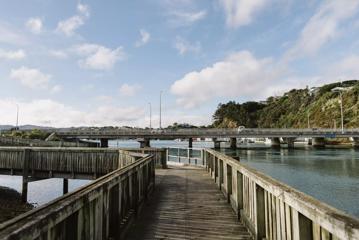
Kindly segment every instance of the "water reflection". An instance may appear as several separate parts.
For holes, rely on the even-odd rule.
[[[359,151],[352,149],[323,149],[319,150],[309,149],[295,149],[291,150],[285,149],[261,149],[256,150],[225,150],[226,154],[233,156],[240,156],[241,162],[259,170],[293,187],[348,213],[359,217]]]

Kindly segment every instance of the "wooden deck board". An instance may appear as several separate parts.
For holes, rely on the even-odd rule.
[[[155,239],[167,240],[200,239],[212,240],[217,239],[229,240],[236,239],[252,239],[246,228],[237,220],[236,216],[222,194],[218,189],[207,173],[203,169],[188,167],[173,167],[165,170],[156,170],[156,189],[150,200],[146,204],[142,212],[131,228],[126,239],[134,240]]]

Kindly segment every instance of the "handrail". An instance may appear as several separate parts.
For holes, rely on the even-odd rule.
[[[359,239],[359,219],[348,215],[299,191],[239,162],[231,157],[210,149],[206,149],[204,156],[207,169],[219,187],[225,195],[240,219],[246,224],[257,239],[353,239]]]
[[[123,168],[114,171],[75,191],[67,194],[33,210],[0,225],[0,239],[37,239],[42,236],[56,236],[56,239],[105,239],[118,238],[126,233],[126,227],[139,209],[143,202],[152,191],[154,183],[154,163],[152,155],[143,155],[141,159]],[[87,221],[91,221],[94,225],[86,224]]]

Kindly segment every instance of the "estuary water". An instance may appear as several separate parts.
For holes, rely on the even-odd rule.
[[[297,149],[290,150],[286,149],[265,149],[261,148],[248,150],[240,149],[235,151],[227,149],[222,151],[231,156],[239,156],[242,163],[259,170],[272,177],[341,210],[359,218],[359,151],[352,149],[315,149],[302,147]],[[62,195],[62,179],[50,179],[31,183],[29,184],[28,201],[37,205],[42,205]],[[0,175],[0,185],[10,187],[21,192],[21,177],[7,176]],[[151,141],[151,147],[187,147],[189,142],[165,141]],[[135,141],[110,141],[110,147],[139,147],[139,143]],[[71,191],[90,182],[86,180],[69,180],[69,190]],[[193,147],[200,147],[213,148],[213,142],[194,142]]]

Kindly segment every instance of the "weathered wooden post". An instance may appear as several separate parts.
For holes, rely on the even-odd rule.
[[[237,209],[238,219],[241,219],[241,211],[243,208],[243,174],[241,172],[237,171]]]
[[[265,220],[265,204],[264,189],[258,185],[256,184],[256,229],[256,239],[260,240],[266,237]]]
[[[28,184],[28,174],[29,168],[30,152],[31,150],[27,148],[25,148],[23,154],[23,168],[22,185],[22,200],[23,202],[27,202]]]
[[[68,193],[68,179],[64,178],[63,181],[63,193],[64,195]]]

